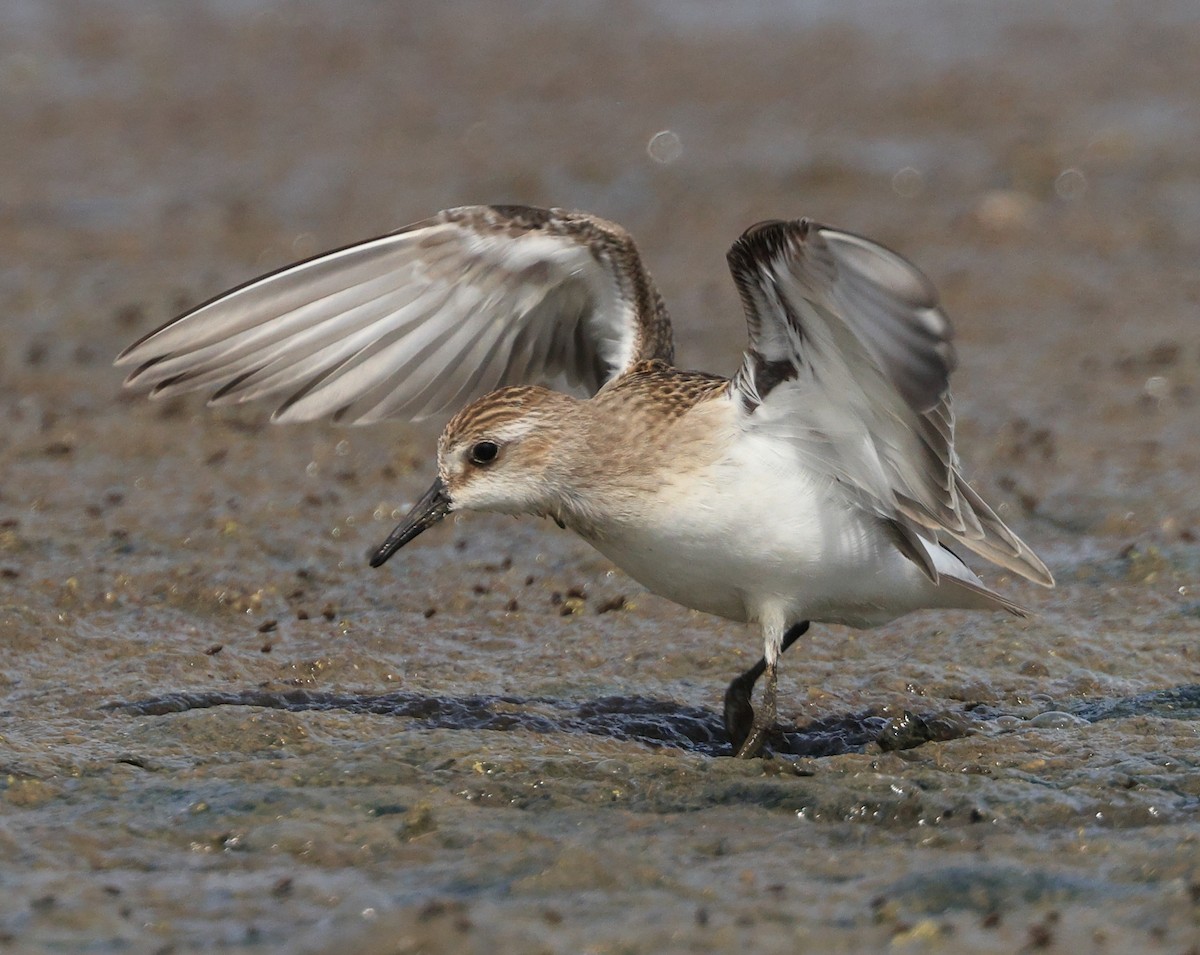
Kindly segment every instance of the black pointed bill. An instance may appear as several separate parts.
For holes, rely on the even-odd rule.
[[[379,567],[394,555],[400,549],[427,529],[440,521],[450,512],[451,502],[440,476],[377,550],[370,559],[370,566]]]

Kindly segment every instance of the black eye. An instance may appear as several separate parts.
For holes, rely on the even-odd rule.
[[[492,441],[485,440],[476,443],[471,449],[469,455],[471,462],[477,465],[487,465],[494,461],[498,455],[499,451],[499,445]]]

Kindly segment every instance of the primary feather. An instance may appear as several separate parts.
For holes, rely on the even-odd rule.
[[[139,340],[119,356],[117,364],[136,366],[126,382],[161,396],[211,388],[214,404],[273,398],[281,401],[273,417],[284,422],[331,416],[350,423],[439,415],[506,384],[557,382],[591,395],[638,360],[673,358],[668,313],[625,230],[588,214],[514,207],[462,207],[387,235],[303,261],[255,280],[199,306]]]

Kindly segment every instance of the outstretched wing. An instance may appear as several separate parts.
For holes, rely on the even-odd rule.
[[[939,306],[935,287],[914,265],[870,240],[803,220],[765,222],[748,229],[732,247],[727,257],[747,314],[751,342],[732,387],[746,429],[763,428],[791,439],[812,464],[840,482],[863,506],[876,512],[893,534],[900,549],[936,580],[938,575],[922,543],[942,533],[1001,566],[1046,586],[1054,583],[1049,571],[1024,543],[1012,533],[961,476],[955,451],[949,377],[956,364],[951,325]]]
[[[415,419],[450,411],[503,385],[565,382],[591,394],[640,359],[672,359],[672,336],[666,309],[628,234],[616,224],[582,213],[511,206],[454,208],[391,234],[312,258],[249,282],[182,315],[125,349],[115,363],[136,366],[125,383],[159,396],[212,389],[211,404],[236,403],[262,398],[281,400],[272,420],[299,422],[329,415],[352,424],[397,417]]]

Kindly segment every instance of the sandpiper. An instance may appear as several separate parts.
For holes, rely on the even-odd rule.
[[[956,362],[951,329],[931,282],[909,261],[864,237],[804,220],[759,222],[734,242],[727,259],[748,318],[750,343],[733,378],[675,368],[669,314],[628,233],[618,225],[585,213],[516,206],[459,207],[390,234],[321,255],[251,281],[180,316],[127,348],[116,363],[136,366],[126,381],[159,397],[207,388],[215,405],[281,397],[273,421],[302,421],[328,416],[350,424],[455,413],[438,439],[436,480],[369,561],[375,568],[451,511],[474,510],[543,516],[575,531],[643,586],[684,606],[762,627],[764,658],[729,685],[724,720],[737,756],[758,755],[775,720],[778,656],[815,621],[870,628],[922,607],[1024,611],[991,589],[946,545],[955,544],[1039,584],[1054,586],[1048,569],[961,477],[948,380]],[[753,685],[764,671],[768,680],[759,707],[750,704]]]

